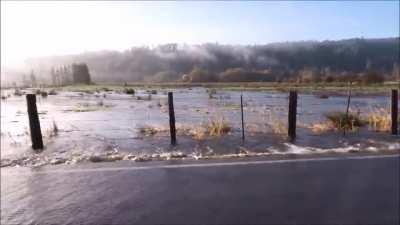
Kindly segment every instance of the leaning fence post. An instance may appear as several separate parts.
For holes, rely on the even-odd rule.
[[[351,91],[351,82],[349,82],[349,86],[348,95],[347,103],[346,112],[345,123],[343,127],[343,135],[346,135],[346,122],[347,124],[349,120],[349,116],[350,104],[352,92]]]
[[[40,123],[37,110],[36,101],[36,95],[34,94],[28,94],[26,95],[27,103],[27,107],[29,119],[30,129],[31,138],[32,144],[32,148],[36,150],[37,149],[43,149],[43,143],[41,130],[40,125]]]
[[[169,112],[170,131],[171,139],[171,144],[174,145],[176,144],[176,136],[175,119],[174,111],[173,100],[173,94],[172,92],[168,92],[168,96]]]
[[[241,102],[241,118],[242,134],[242,141],[243,143],[245,139],[244,128],[244,122],[243,107],[243,99],[242,95],[240,96]]]
[[[289,98],[289,103],[288,122],[288,135],[292,141],[295,139],[296,135],[296,124],[297,106],[297,92],[295,91],[290,91]]]
[[[398,133],[398,98],[399,98],[398,94],[398,90],[394,89],[392,90],[391,113],[391,131],[393,135],[397,135]]]

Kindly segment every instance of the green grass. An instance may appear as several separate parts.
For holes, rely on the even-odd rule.
[[[225,82],[193,83],[171,82],[166,83],[129,83],[125,87],[122,82],[121,84],[112,83],[106,84],[80,85],[74,85],[55,88],[58,90],[63,91],[94,92],[107,90],[112,91],[119,91],[124,92],[127,88],[150,89],[154,88],[157,89],[180,88],[201,87],[213,89],[219,89],[237,91],[279,91],[286,92],[290,90],[296,90],[304,92],[323,91],[348,91],[348,84],[343,82],[343,83],[338,82],[328,83],[290,83],[284,82],[280,83],[274,82]],[[383,92],[387,92],[391,89],[395,89],[399,88],[399,84],[395,82],[386,82],[382,84],[370,84],[366,85],[362,84],[352,84],[352,91],[357,92],[366,92],[370,93]]]

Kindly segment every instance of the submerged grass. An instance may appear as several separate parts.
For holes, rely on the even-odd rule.
[[[390,131],[391,127],[391,120],[390,111],[389,109],[381,108],[374,108],[366,117],[366,121],[368,121],[369,128],[374,131],[379,132],[385,132]]]
[[[169,128],[161,126],[157,126],[145,125],[138,128],[137,129],[139,133],[145,136],[153,136],[157,134],[162,132],[166,132],[169,131]]]
[[[349,131],[355,131],[359,128],[365,125],[365,121],[359,116],[361,115],[351,112],[350,111],[348,115],[344,112],[331,112],[327,114],[326,115],[326,116],[328,124],[326,124],[326,127],[333,127],[334,129],[341,130],[345,129]]]
[[[190,128],[178,128],[180,129],[186,133],[188,133],[196,140],[203,140],[209,137],[221,137],[227,134],[232,131],[232,128],[230,124],[226,121],[224,117],[216,117],[205,123],[204,123],[199,126],[194,127]]]
[[[53,120],[52,126],[49,134],[49,137],[53,137],[58,136],[59,129],[55,121]]]
[[[219,117],[221,118],[217,118],[211,121],[210,122],[207,127],[207,132],[209,135],[210,136],[219,137],[230,132],[232,128],[231,127],[226,121],[223,117]]]
[[[157,132],[158,134],[159,129],[154,128],[156,127],[145,126],[147,127],[142,127],[138,129],[139,133],[140,133],[146,136],[151,136],[156,134]]]
[[[100,100],[93,104],[86,102],[76,104],[74,108],[67,110],[63,110],[66,112],[71,112],[69,111],[76,112],[88,112],[100,110],[110,108],[116,106],[113,104],[107,104],[102,100]]]
[[[271,129],[274,134],[283,135],[285,135],[287,132],[287,125],[273,113],[270,113],[269,116],[269,121],[268,125],[269,125]]]
[[[331,121],[327,120],[326,121],[318,123],[313,124],[309,127],[312,131],[313,132],[319,134],[334,130],[336,130],[335,126],[334,125]]]

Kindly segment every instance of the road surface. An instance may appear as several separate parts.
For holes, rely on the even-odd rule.
[[[389,156],[365,156],[312,159],[265,161],[261,159],[248,159],[244,161],[208,161],[192,162],[182,161],[139,163],[102,163],[73,166],[52,166],[37,170],[5,168],[1,170],[1,224],[25,224],[29,223],[48,224],[275,224],[399,224],[399,154]]]

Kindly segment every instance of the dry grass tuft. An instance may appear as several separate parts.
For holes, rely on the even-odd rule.
[[[207,127],[207,132],[208,132],[210,136],[216,136],[218,137],[228,133],[232,130],[231,129],[230,125],[226,122],[224,118],[218,118],[211,121],[210,122]]]
[[[188,130],[189,132],[195,140],[203,140],[208,137],[220,137],[224,135],[229,133],[232,129],[232,127],[226,121],[223,117],[218,117],[220,118],[215,118],[207,123],[201,125],[194,128]]]
[[[379,132],[385,132],[390,131],[391,127],[391,121],[390,112],[388,109],[382,108],[377,108],[372,110],[366,117],[366,121],[368,121],[369,128],[374,131]]]
[[[153,136],[157,134],[158,133],[169,131],[169,129],[165,127],[158,127],[146,125],[145,126],[138,128],[139,133],[146,136]]]
[[[331,112],[326,115],[327,120],[332,124],[335,129],[341,130],[345,129],[349,131],[354,131],[361,127],[365,125],[365,123],[358,114],[353,113],[349,113],[347,116],[345,112]]]
[[[207,129],[206,131],[205,127],[201,126],[190,130],[190,134],[192,135],[193,139],[198,140],[204,140],[207,136]]]
[[[335,130],[337,130],[336,129],[332,122],[331,122],[327,120],[326,121],[319,123],[312,124],[310,128],[312,131],[313,132],[319,134],[330,131]]]
[[[156,134],[157,132],[158,134],[158,129],[154,128],[156,127],[151,127],[149,126],[147,127],[142,127],[138,129],[140,133],[146,136],[152,136]]]
[[[47,131],[47,136],[50,138],[58,136],[59,129],[55,121],[53,119],[52,128],[51,126],[50,130]]]
[[[275,112],[270,111],[268,115],[268,123],[267,123],[271,130],[274,134],[283,135],[285,135],[287,132],[287,127],[286,123],[281,120],[275,113]]]

